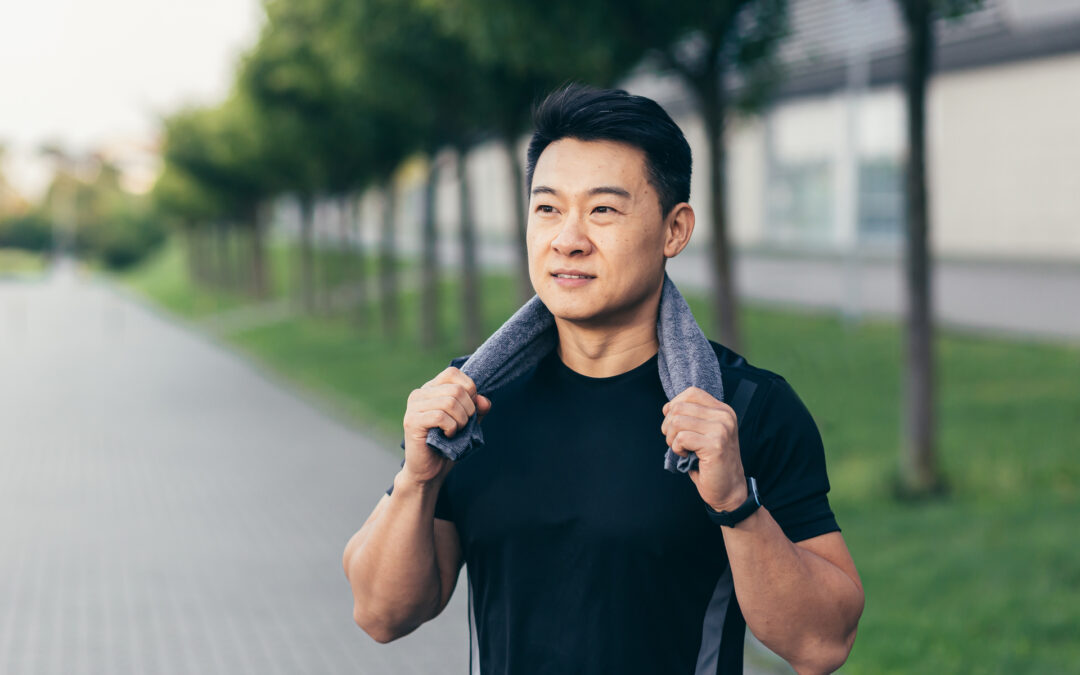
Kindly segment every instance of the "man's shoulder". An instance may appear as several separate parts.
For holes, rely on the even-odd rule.
[[[710,339],[709,342],[715,352],[720,368],[725,391],[734,391],[742,381],[747,380],[761,387],[769,388],[779,383],[788,384],[783,376],[771,370],[751,364],[743,355],[724,345]]]
[[[769,426],[776,424],[802,424],[811,419],[800,397],[784,376],[772,370],[751,364],[745,357],[724,345],[709,339],[719,362],[724,390],[725,402],[744,412],[748,421],[765,417]],[[766,431],[758,424],[758,432]]]

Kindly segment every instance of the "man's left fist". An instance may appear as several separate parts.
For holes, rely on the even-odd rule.
[[[673,451],[681,457],[687,457],[689,452],[694,452],[698,459],[697,469],[688,472],[703,499],[715,511],[730,511],[741,505],[748,498],[747,486],[741,459],[736,415],[731,407],[699,388],[690,387],[669,401],[662,409],[665,417],[661,430]]]

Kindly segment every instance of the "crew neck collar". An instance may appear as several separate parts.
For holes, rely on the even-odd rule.
[[[651,371],[658,371],[658,358],[659,352],[653,354],[649,359],[629,370],[609,377],[593,377],[585,375],[573,370],[563,362],[558,354],[557,350],[553,349],[548,355],[553,371],[561,378],[589,385],[603,385],[620,382],[638,377]]]

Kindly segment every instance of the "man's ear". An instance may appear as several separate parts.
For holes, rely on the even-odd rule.
[[[665,258],[672,258],[679,254],[685,247],[689,241],[695,226],[695,214],[691,206],[687,202],[682,202],[674,207],[665,219],[665,231],[664,254]]]

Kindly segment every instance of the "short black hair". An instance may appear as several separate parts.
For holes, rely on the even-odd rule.
[[[692,163],[691,150],[681,130],[661,106],[651,99],[631,94],[619,89],[601,89],[574,83],[550,93],[533,111],[534,132],[527,150],[526,175],[527,189],[531,191],[534,171],[539,157],[548,145],[565,137],[586,141],[612,141],[625,143],[643,151],[646,158],[648,180],[658,193],[662,213],[665,217],[675,205],[689,200]]]

